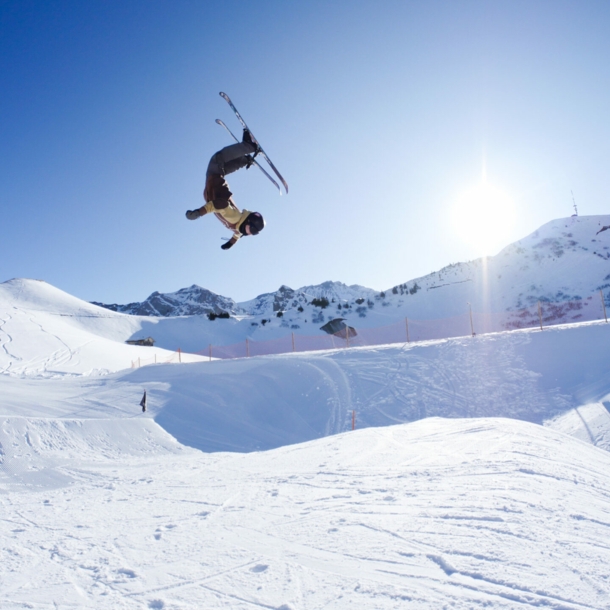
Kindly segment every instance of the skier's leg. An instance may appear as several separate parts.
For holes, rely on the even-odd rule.
[[[256,146],[250,142],[241,142],[224,148],[213,155],[207,168],[206,181],[203,196],[205,203],[213,201],[215,209],[219,210],[228,207],[231,203],[232,194],[224,177],[229,174],[245,166],[249,166],[252,162],[252,157],[247,155],[256,152]],[[186,211],[186,217],[190,220],[194,220],[206,214],[205,205],[198,209]]]
[[[254,144],[243,142],[227,146],[213,155],[208,166],[207,173],[225,175],[233,172],[249,164],[248,155],[256,151]]]
[[[252,156],[245,155],[227,162],[224,167],[224,174],[226,175],[234,172],[244,167],[249,167],[252,163]]]

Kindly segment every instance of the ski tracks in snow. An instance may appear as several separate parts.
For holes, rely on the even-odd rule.
[[[101,610],[155,608],[324,610],[330,608],[472,608],[584,610],[607,608],[610,590],[605,567],[610,563],[607,453],[582,445],[582,454],[574,456],[575,441],[538,426],[506,420],[427,420],[410,425],[358,431],[258,454],[203,454],[194,450],[160,450],[142,439],[140,452],[120,461],[111,452],[106,456],[90,447],[85,458],[61,464],[61,472],[73,481],[63,487],[0,493],[0,509],[5,517],[0,526],[5,561],[0,590],[0,607],[12,610],[25,606],[87,606]],[[96,427],[90,429],[91,440],[100,434]],[[32,437],[31,446],[44,446]],[[135,423],[128,435],[134,441]]]
[[[531,339],[527,334],[514,333],[496,338],[489,336],[481,340],[477,337],[399,347],[392,346],[364,351],[354,350],[342,357],[332,355],[327,357],[339,365],[350,382],[352,395],[357,397],[358,421],[364,426],[377,426],[414,421],[433,416],[457,418],[500,416],[540,422],[546,417],[570,407],[568,397],[539,390],[537,386],[538,374],[529,370],[521,354],[522,349]]]
[[[6,313],[6,318],[0,318],[0,338],[1,342],[0,345],[7,358],[7,362],[0,371],[0,373],[10,373],[14,362],[21,360],[20,358],[9,351],[9,346],[14,341],[10,333],[4,329],[7,323],[11,321],[12,317],[10,314]]]
[[[349,422],[351,419],[351,411],[353,407],[352,393],[349,379],[342,367],[332,358],[319,358],[321,359],[311,360],[307,364],[318,372],[329,391],[330,396],[326,399],[329,407],[328,412],[328,417],[324,432],[324,436],[329,436],[349,429]]]
[[[2,347],[8,361],[4,366],[2,372],[17,375],[38,375],[46,373],[59,365],[71,364],[81,346],[73,349],[59,336],[46,330],[45,325],[37,321],[31,312],[26,312],[14,307],[15,311],[13,315],[6,313],[7,318],[0,321],[0,336],[4,335],[6,339],[2,341]],[[6,330],[6,326],[13,326],[19,331],[16,336],[21,336],[28,332],[28,327],[34,326],[42,335],[42,343],[46,342],[47,337],[50,341],[49,345],[40,352],[45,353],[45,357],[20,355],[12,353],[20,351],[13,339],[12,333]],[[15,346],[12,351],[8,349],[11,343]],[[59,344],[58,348],[52,349],[52,344]]]

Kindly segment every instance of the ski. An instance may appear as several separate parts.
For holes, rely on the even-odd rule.
[[[276,181],[254,158],[253,162],[276,187],[281,195],[282,194],[281,189],[279,185]],[[216,123],[220,125],[226,129],[230,135],[234,138],[237,143],[241,141],[237,138],[223,121],[219,119],[216,119]]]
[[[267,162],[278,178],[282,182],[287,194],[288,192],[288,184],[280,173],[271,161],[254,136],[248,127],[246,123],[236,108],[227,94],[221,91],[219,94],[229,105],[234,112],[237,118],[242,125],[244,129],[248,129],[250,132],[254,141],[256,142],[260,149],[259,153]]]

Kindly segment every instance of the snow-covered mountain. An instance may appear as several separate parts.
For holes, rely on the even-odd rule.
[[[196,285],[181,289],[173,293],[164,293],[154,292],[144,301],[140,303],[131,303],[126,305],[112,304],[111,305],[94,302],[92,304],[118,312],[141,316],[165,316],[202,315],[212,313],[219,314],[225,312],[232,314],[241,312],[233,300],[223,297]]]
[[[239,303],[196,286],[168,294],[153,293],[145,302],[126,305],[100,305],[116,311],[148,316],[177,316],[227,312],[233,316],[247,316],[254,325],[267,324],[267,330],[276,327],[313,335],[324,322],[337,317],[345,318],[353,327],[369,328],[393,323],[406,317],[414,319],[435,319],[463,315],[470,304],[475,311],[496,314],[514,312],[541,303],[552,304],[555,321],[577,321],[586,306],[602,315],[602,306],[599,291],[605,291],[606,302],[610,305],[610,231],[596,234],[602,227],[610,224],[609,215],[573,217],[551,221],[523,239],[510,245],[494,256],[450,265],[428,275],[410,280],[380,292],[369,288],[329,281],[316,286],[308,286],[297,289],[282,285],[276,292],[261,295],[249,301]],[[519,326],[518,318],[506,316],[502,327]]]
[[[331,302],[354,302],[360,298],[372,299],[379,293],[371,289],[356,285],[348,286],[340,282],[328,281],[316,286],[308,286],[295,290],[283,284],[276,292],[262,294],[247,302],[237,303],[232,299],[219,295],[197,285],[181,289],[173,293],[164,293],[154,292],[144,301],[123,305],[92,302],[92,304],[118,312],[142,316],[173,317],[173,316],[218,314],[226,312],[232,315],[260,316],[265,317],[275,315],[279,312],[309,306],[313,300],[327,300]]]
[[[610,510],[610,323],[597,322],[416,343],[214,361],[192,355],[163,365],[170,353],[156,347],[125,346],[124,338],[153,333],[160,343],[203,342],[253,332],[260,336],[285,330],[270,323],[253,326],[254,318],[210,320],[202,315],[171,317],[126,315],[88,304],[44,282],[21,279],[0,283],[0,534],[4,552],[0,567],[0,608],[61,607],[109,609],[232,608],[338,608],[501,608],[607,608],[610,597],[608,525]],[[308,300],[328,298],[329,306],[308,305],[301,313],[325,312],[339,304],[338,297],[308,289]],[[364,321],[392,308],[373,295]],[[158,364],[130,369],[128,360],[155,354]],[[426,293],[423,288],[407,296],[404,288],[386,299],[410,299]],[[139,407],[143,389],[149,394],[146,413]],[[296,297],[284,289],[286,311]]]
[[[152,337],[159,348],[209,354],[209,346],[244,345],[246,338],[262,347],[262,342],[296,339],[298,349],[308,349],[308,338],[326,334],[321,328],[330,320],[340,318],[358,331],[358,340],[368,345],[405,340],[405,317],[409,320],[411,340],[438,338],[470,334],[469,305],[476,333],[538,325],[537,301],[542,301],[544,323],[554,323],[604,319],[601,291],[607,304],[610,298],[610,231],[597,233],[602,226],[610,225],[610,215],[561,219],[548,223],[533,234],[507,247],[494,257],[450,265],[439,271],[379,292],[358,285],[348,286],[339,282],[327,282],[294,290],[284,285],[275,292],[261,295],[250,301],[239,303],[196,286],[165,295],[155,293],[145,302],[126,306],[114,305],[103,308],[83,302],[47,284],[26,280],[12,280],[2,285],[9,303],[20,295],[44,301],[45,291],[51,291],[54,311],[66,323],[70,320],[102,334],[122,341]],[[209,314],[229,313],[229,319],[213,319]],[[32,322],[24,316],[23,323],[31,326]]]
[[[348,286],[340,282],[332,281],[327,281],[321,284],[313,286],[307,286],[294,290],[287,286],[283,285],[276,292],[263,294],[250,301],[239,303],[242,311],[252,316],[263,316],[277,315],[278,311],[295,313],[294,311],[300,312],[300,308],[305,308],[317,302],[324,304],[325,301],[336,304],[355,302],[360,299],[372,299],[377,295],[377,291],[357,285]]]

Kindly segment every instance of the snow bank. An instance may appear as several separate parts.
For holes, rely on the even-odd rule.
[[[0,372],[16,376],[28,376],[97,375],[128,368],[139,359],[157,359],[161,362],[178,359],[178,355],[164,349],[126,345],[125,341],[136,336],[144,339],[142,319],[113,312],[91,305],[41,281],[17,279],[0,284]],[[204,361],[202,357],[184,353],[183,361]]]
[[[555,430],[568,434],[602,449],[610,451],[610,401],[601,402],[583,405],[570,410],[546,422],[545,425]]]
[[[610,595],[608,579],[610,510],[610,454],[543,427],[507,419],[448,420],[432,418],[412,424],[361,430],[262,453],[206,455],[193,450],[159,453],[119,460],[110,454],[87,454],[86,462],[63,463],[61,472],[71,483],[33,493],[31,485],[0,495],[3,560],[0,572],[0,606],[7,610],[30,607],[134,608],[269,608],[291,610],[310,608],[515,608],[607,608]]]
[[[520,331],[418,344],[268,357],[136,370],[121,377],[123,381],[143,387],[150,382],[163,382],[158,391],[152,392],[157,402],[156,421],[183,443],[207,451],[247,451],[268,449],[287,444],[307,441],[350,429],[353,410],[358,428],[384,426],[438,416],[453,418],[478,417],[508,417],[542,424],[585,404],[602,400],[610,393],[610,376],[607,365],[610,358],[610,325],[603,323],[530,331]],[[610,438],[610,418],[601,417],[595,436],[578,434],[581,438],[605,447],[605,438]]]
[[[90,463],[108,460],[121,464],[127,460],[132,464],[135,458],[157,456],[167,453],[179,453],[185,448],[150,419],[101,419],[44,419],[17,417],[2,417],[0,421],[0,488],[7,490],[25,487],[35,491],[46,490],[73,484],[75,479],[66,473],[66,469],[78,470]]]

